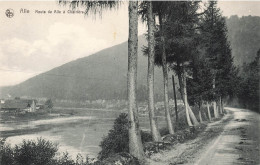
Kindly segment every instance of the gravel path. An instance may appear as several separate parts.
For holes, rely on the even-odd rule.
[[[254,112],[247,110],[243,109],[229,108],[225,108],[227,113],[221,120],[210,123],[204,132],[202,133],[195,139],[182,144],[178,144],[171,149],[172,150],[162,152],[154,155],[151,158],[150,164],[155,165],[173,165],[177,164],[196,165],[235,165],[239,164],[250,165],[255,165],[259,164],[259,153],[260,131],[259,127],[260,115]]]
[[[218,165],[231,165],[236,164],[255,165],[259,164],[259,136],[260,132],[259,127],[259,114],[243,109],[230,108],[226,108],[226,110],[233,112],[234,119],[229,122],[224,128],[224,131],[219,135],[217,139],[212,142],[206,149],[204,153],[202,154],[200,158],[195,164],[202,165],[207,165],[211,164]]]

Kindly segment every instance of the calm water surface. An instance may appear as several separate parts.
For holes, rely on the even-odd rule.
[[[91,157],[96,157],[100,149],[99,145],[103,137],[107,135],[109,130],[112,128],[114,121],[119,115],[122,112],[118,111],[94,110],[89,109],[85,110],[80,109],[82,113],[75,115],[63,117],[57,117],[53,119],[45,119],[28,121],[20,122],[7,123],[2,121],[0,123],[0,137],[5,135],[8,131],[9,133],[6,141],[12,145],[21,143],[23,139],[36,139],[41,137],[51,141],[59,144],[59,149],[62,153],[67,151],[74,159],[79,152],[82,155],[88,155]],[[149,129],[149,121],[148,116],[140,117],[140,124],[142,129]],[[162,118],[159,128],[165,126],[164,120]]]

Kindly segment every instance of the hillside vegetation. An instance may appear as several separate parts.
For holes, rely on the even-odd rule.
[[[61,99],[84,100],[111,99],[126,98],[127,72],[127,42],[103,50],[92,55],[81,58],[63,65],[55,68],[47,72],[38,75],[20,84],[14,86],[2,88],[1,93],[2,97],[6,97],[7,93],[13,96],[20,96],[56,98]],[[144,91],[146,87],[147,78],[147,57],[142,55],[142,47],[147,44],[147,42],[143,35],[139,37],[138,76],[138,87],[140,91]],[[162,73],[161,68],[156,68],[155,73],[155,87],[156,93],[160,93],[163,86],[162,81]]]
[[[44,97],[49,98],[67,99],[74,100],[86,100],[109,99],[125,99],[127,94],[126,90],[127,76],[127,42],[108,48],[89,56],[84,57],[55,68],[47,72],[38,75],[24,82],[14,86],[2,88],[0,93],[1,97],[6,97],[8,93],[13,96],[26,96],[36,98]],[[260,17],[254,16],[244,16],[242,17],[232,16],[226,20],[228,31],[228,37],[230,41],[232,50],[232,54],[234,58],[234,64],[241,66],[245,63],[249,63],[255,59],[257,50],[260,48]],[[142,49],[144,45],[148,45],[144,36],[139,36],[138,63],[138,92],[137,94],[138,100],[145,100],[147,84],[147,57],[143,56]],[[161,68],[156,67],[155,72],[155,96],[156,100],[163,100],[163,77]],[[169,91],[172,92],[172,85],[170,80]],[[172,93],[170,93],[170,97],[172,97]]]
[[[243,63],[247,63],[251,62],[255,59],[257,52],[260,47],[260,17],[258,16],[247,16],[239,17],[235,15],[230,17],[226,20],[228,31],[228,37],[231,44],[232,52],[232,54],[234,58],[234,64],[242,67]]]

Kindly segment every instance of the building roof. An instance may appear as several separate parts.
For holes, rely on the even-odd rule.
[[[25,109],[31,106],[34,100],[26,100],[20,99],[22,100],[18,99],[14,99],[16,100],[5,100],[5,103],[2,104],[1,108],[8,109]]]

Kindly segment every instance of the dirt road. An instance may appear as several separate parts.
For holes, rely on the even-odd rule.
[[[260,159],[259,161],[260,154],[259,150],[260,134],[260,115],[254,112],[247,110],[243,109],[231,108],[226,108],[227,114],[219,121],[213,122],[209,124],[205,132],[201,133],[196,139],[189,141],[185,143],[176,145],[172,150],[160,153],[153,156],[151,164],[158,165],[162,164],[167,165],[183,164],[196,165],[239,165],[237,164],[246,165],[256,165],[260,164]]]

